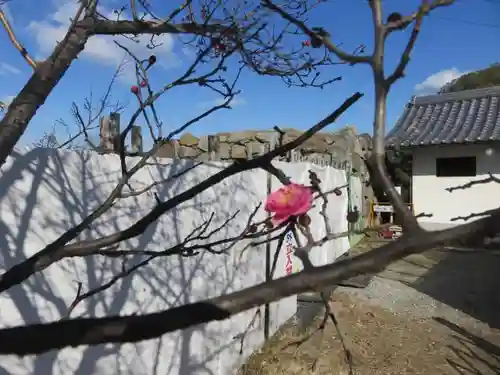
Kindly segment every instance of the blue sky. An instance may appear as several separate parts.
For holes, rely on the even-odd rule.
[[[365,92],[365,97],[328,129],[332,131],[348,124],[356,126],[359,132],[370,132],[373,118],[373,86],[370,69],[366,66],[333,66],[321,71],[324,76],[342,75],[343,79],[322,90],[311,88],[288,88],[279,78],[261,77],[247,70],[237,85],[242,91],[232,109],[219,112],[190,128],[194,134],[211,134],[221,131],[270,128],[274,125],[304,129],[322,118],[342,102],[344,98],[356,91]],[[412,95],[427,94],[437,90],[441,85],[465,72],[482,68],[500,60],[500,0],[457,0],[455,5],[435,11],[424,20],[423,28],[404,79],[397,82],[391,92],[388,104],[388,128],[392,126]],[[116,66],[122,61],[123,53],[114,47],[113,38],[99,37],[90,41],[86,50],[72,66],[32,121],[21,142],[27,145],[55,126],[62,140],[66,135],[66,129],[55,122],[62,118],[68,122],[71,131],[75,131],[69,109],[73,100],[83,106],[84,99],[92,90],[95,100],[103,94]],[[60,40],[68,18],[74,10],[74,0],[46,0],[37,7],[32,6],[35,2],[11,0],[6,9],[19,39],[35,59],[42,59],[49,54],[56,40]],[[370,48],[373,37],[370,12],[365,0],[330,0],[311,16],[309,26],[321,25],[331,33],[335,42],[342,42],[347,49],[353,49],[362,42]],[[200,113],[206,106],[220,98],[212,92],[194,86],[190,88],[170,92],[159,100],[157,107],[166,132]],[[0,100],[7,100],[18,92],[30,77],[31,70],[9,41],[5,30],[0,30],[0,44],[2,52],[0,59]],[[160,49],[155,51],[161,64],[155,68],[152,77],[156,88],[178,77],[193,58],[182,49],[174,38],[166,36]],[[114,87],[111,98],[128,105],[121,116],[126,121],[137,102],[130,92],[131,70],[126,70]],[[386,58],[388,70],[394,66],[410,33],[410,29],[394,34],[388,41]],[[395,11],[406,14],[418,8],[419,0],[384,0],[385,15]],[[141,46],[133,46],[134,50],[140,57],[147,58],[150,51]],[[124,0],[107,0],[102,4],[110,11]],[[166,12],[162,7],[163,1],[151,0],[152,5],[159,13]],[[303,39],[296,38],[296,43],[300,44]]]

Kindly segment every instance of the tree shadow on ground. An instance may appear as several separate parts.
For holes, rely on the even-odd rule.
[[[500,374],[500,346],[493,343],[446,319],[439,317],[435,317],[434,320],[452,331],[450,343],[447,345],[452,353],[446,360],[449,365],[456,373],[461,375],[468,374],[485,375],[492,374]],[[496,343],[500,342],[500,337],[496,337]]]
[[[500,287],[500,279],[497,274],[500,267],[500,252],[482,249],[457,248],[433,249],[421,254],[414,254],[391,264],[379,275],[384,278],[400,282],[430,297],[443,304],[466,314],[486,324],[491,328],[496,329],[500,328],[500,295],[498,291]]]
[[[435,264],[429,267],[411,286],[418,291],[430,296],[439,301],[471,316],[495,329],[500,328],[500,279],[498,275],[500,268],[500,254],[483,250],[472,250],[456,251],[451,250],[443,252],[432,251],[424,255],[429,258],[434,258]]]

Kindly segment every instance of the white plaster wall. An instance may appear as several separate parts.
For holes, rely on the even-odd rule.
[[[475,185],[467,189],[457,190],[450,193],[445,188],[462,185],[473,180],[480,180],[486,178],[489,172],[500,178],[500,147],[472,144],[470,145],[458,145],[425,147],[414,151],[413,172],[413,186],[412,190],[415,213],[431,213],[434,217],[418,219],[425,229],[440,229],[464,223],[464,220],[451,220],[458,217],[466,216],[472,213],[477,213],[500,206],[500,185],[493,183]],[[436,170],[435,159],[439,157],[457,157],[460,156],[477,156],[477,177],[436,177]],[[492,154],[488,155],[487,149],[493,150]]]
[[[345,171],[332,168],[304,162],[291,164],[283,162],[278,162],[274,164],[286,173],[294,182],[309,185],[309,175],[308,171],[311,170],[316,173],[322,182],[321,184],[323,191],[329,191],[336,187],[346,185],[347,180]],[[342,188],[342,195],[338,196],[332,193],[328,195],[328,203],[327,212],[330,219],[329,224],[333,232],[337,233],[348,231],[348,226],[346,218],[347,214],[348,191],[347,188]],[[345,253],[345,249],[350,245],[347,237],[340,238],[329,242],[320,247],[312,249],[310,255],[311,260],[314,265],[322,265],[330,263],[341,255]],[[319,214],[321,208],[322,200],[318,200],[309,213],[314,220],[311,226],[314,238],[320,238],[326,235],[326,231],[324,221]],[[273,178],[273,190],[279,187],[280,183],[277,179]],[[296,270],[301,270],[300,264]]]
[[[309,185],[309,170],[314,171],[322,182],[323,191],[327,191],[346,184],[346,175],[345,171],[318,165],[308,162],[293,163],[275,162],[274,164],[296,183]],[[333,194],[328,195],[328,201],[327,211],[332,232],[337,233],[348,231],[346,216],[347,212],[347,189],[342,189],[342,196],[337,196]],[[328,264],[346,252],[350,248],[347,236],[326,243],[320,247],[313,248],[309,254],[312,263],[318,266]],[[297,301],[296,297],[292,296],[270,305],[271,315],[279,318],[270,324],[273,333],[278,329],[282,322],[292,317],[295,313]],[[318,200],[308,214],[312,217],[311,232],[316,240],[326,235],[324,220],[319,214],[321,207],[322,201]],[[286,258],[284,245],[278,262],[276,276],[281,278],[285,273]],[[293,267],[294,272],[299,272],[303,269],[299,258],[292,257]],[[279,188],[282,184],[273,176],[272,181],[273,190]],[[305,244],[305,238],[301,236],[301,245]],[[293,246],[296,246],[296,242],[292,241]],[[272,248],[273,255],[275,246]]]
[[[101,156],[91,152],[68,152],[43,149],[35,149],[13,155],[0,171],[0,273],[39,250],[84,218],[106,198],[120,176],[119,160],[115,155]],[[239,354],[240,342],[232,338],[245,330],[255,313],[255,308],[221,322],[206,324],[141,343],[116,346],[78,347],[34,357],[19,358],[8,355],[0,359],[0,373],[44,375],[52,374],[103,375],[129,374],[136,375],[205,374],[230,375],[263,341],[263,311],[244,341],[243,354]],[[179,257],[159,258],[106,291],[82,302],[71,316],[101,316],[152,312],[238,290],[264,281],[265,250],[264,245],[244,251],[241,243],[224,256],[202,253],[191,258]],[[78,281],[83,284],[84,291],[106,282],[122,268],[121,260],[101,257],[89,257],[63,260],[17,286],[0,295],[0,327],[58,320],[66,315],[68,307],[76,294]],[[215,238],[226,238],[243,229],[250,211],[266,197],[266,172],[255,170],[231,177],[163,216],[138,238],[123,242],[122,248],[160,250],[179,242],[196,226],[215,212],[213,226],[219,225],[237,210],[241,211],[236,220],[219,232]],[[86,239],[104,235],[126,228],[143,216],[155,205],[154,192],[164,201],[216,173],[225,165],[221,163],[212,163],[200,167],[169,183],[160,185],[149,194],[121,200],[79,238]],[[161,180],[190,166],[191,162],[162,159],[138,172],[132,180],[132,186],[139,187]],[[296,298],[289,298],[272,305],[271,324],[274,331],[296,312]],[[330,261],[348,249],[348,243],[339,240],[319,251],[313,261],[318,264]],[[345,217],[342,199],[330,203],[334,228],[343,228]],[[290,176],[302,183],[310,165],[281,165]],[[317,173],[323,181],[339,178],[343,172],[323,168]],[[276,278],[284,274],[285,254],[281,250]],[[312,212],[313,224],[321,223],[317,213]],[[261,210],[256,219],[262,219],[265,214]],[[129,264],[139,261],[138,257],[128,260]],[[127,163],[132,164],[138,159],[130,158]]]

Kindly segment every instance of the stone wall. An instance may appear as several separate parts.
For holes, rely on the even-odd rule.
[[[303,132],[293,129],[282,129],[280,133],[275,130],[247,131],[228,133],[219,133],[212,135],[197,137],[190,133],[184,133],[178,140],[174,140],[160,149],[157,156],[172,158],[188,158],[203,161],[229,160],[253,158],[280,144],[289,142],[300,136]],[[344,169],[350,166],[357,172],[363,174],[367,172],[362,158],[367,150],[371,149],[371,137],[366,134],[357,135],[354,127],[349,126],[335,133],[318,133],[302,144],[283,159],[290,161],[308,161]]]
[[[282,144],[288,143],[300,136],[304,132],[294,129],[275,129],[269,130],[226,132],[197,137],[190,133],[185,133],[177,140],[173,140],[166,144],[156,153],[156,157],[177,158],[187,158],[202,161],[219,161],[254,158]],[[310,162],[318,165],[329,166],[339,169],[349,170],[364,180],[369,177],[363,158],[372,146],[371,136],[365,133],[358,135],[354,126],[348,126],[338,131],[330,133],[317,133],[280,160],[292,162]],[[111,112],[110,116],[101,118],[101,152],[118,152],[120,124],[119,114]],[[134,126],[131,133],[131,148],[125,151],[135,155],[142,153],[142,141],[141,130],[140,126]],[[368,214],[370,201],[374,195],[371,186],[364,186],[362,193],[366,203],[362,209],[364,216]]]
[[[203,161],[213,161],[243,159],[253,158],[264,153],[277,145],[289,142],[301,135],[304,132],[294,129],[280,129],[280,132],[273,130],[245,131],[228,133],[219,133],[212,135],[197,137],[190,133],[184,133],[178,140],[174,140],[164,146],[158,151],[157,156],[172,158],[186,158]],[[368,171],[362,159],[372,146],[371,136],[365,133],[358,135],[355,128],[351,126],[347,126],[339,131],[330,133],[317,133],[281,160],[292,162],[304,161],[345,170],[349,169],[363,180],[368,178]],[[361,208],[363,216],[367,217],[369,210],[369,202],[373,197],[373,192],[371,186],[363,186],[363,197],[366,204]]]
[[[158,151],[155,156],[173,158],[188,158],[203,161],[213,161],[243,159],[253,158],[266,152],[270,149],[289,142],[300,136],[304,132],[294,129],[280,129],[276,128],[271,130],[228,132],[197,137],[190,133],[185,133],[177,140],[172,140]],[[347,126],[339,131],[331,133],[317,133],[300,145],[292,152],[280,159],[292,162],[307,161],[342,169],[353,168],[354,172],[362,176],[368,174],[363,159],[367,151],[371,149],[371,137],[367,134],[356,135],[356,129],[352,126]],[[103,152],[118,152],[120,128],[120,117],[118,113],[112,113],[108,116],[101,118],[100,128],[100,147]],[[142,139],[140,127],[134,126],[131,133],[131,147],[128,151],[138,155],[142,152]]]
[[[288,143],[300,136],[304,132],[294,129],[275,129],[269,130],[226,132],[197,137],[190,133],[185,133],[177,140],[173,140],[166,144],[156,153],[156,157],[177,158],[187,158],[202,161],[218,161],[254,158],[282,144]],[[338,131],[330,133],[317,133],[280,160],[291,162],[310,162],[315,164],[347,170],[365,180],[369,177],[363,158],[372,146],[371,136],[365,133],[358,135],[354,126],[348,126]],[[119,116],[113,113],[108,117],[101,119],[101,150],[109,152],[117,152],[119,128]],[[131,142],[132,146],[130,150],[133,154],[142,154],[142,138],[139,126],[132,128]],[[367,185],[363,187],[362,195],[366,203],[362,209],[364,216],[368,215],[369,207],[369,202],[373,197],[373,189]]]

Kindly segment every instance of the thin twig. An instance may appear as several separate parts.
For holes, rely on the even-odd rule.
[[[11,26],[8,21],[7,17],[5,15],[4,11],[0,8],[0,22],[6,31],[11,42],[14,46],[20,53],[21,55],[31,67],[35,70],[37,66],[36,62],[31,58],[28,52],[24,46],[19,42]]]

